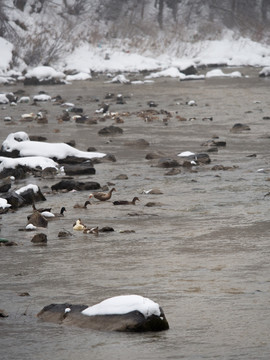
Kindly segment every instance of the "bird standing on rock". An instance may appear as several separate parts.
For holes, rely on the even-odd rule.
[[[95,198],[100,201],[106,201],[110,199],[112,195],[112,192],[117,190],[114,188],[113,188],[107,193],[103,192],[99,192],[92,194],[89,195],[89,197],[90,199],[93,195],[94,197]]]

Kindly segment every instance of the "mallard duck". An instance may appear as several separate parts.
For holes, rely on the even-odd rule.
[[[113,205],[136,205],[136,201],[140,201],[138,197],[134,197],[132,201],[121,200],[115,201],[114,200]]]
[[[78,204],[78,203],[73,206],[73,208],[80,208],[87,209],[87,205],[91,205],[90,201],[88,200],[86,201],[85,201],[84,205]]]
[[[110,199],[112,195],[112,192],[117,190],[114,188],[113,188],[107,193],[103,192],[99,192],[92,194],[89,195],[89,197],[90,199],[93,195],[97,200],[102,201],[106,201]]]
[[[73,223],[73,230],[76,230],[81,231],[85,229],[86,229],[86,227],[81,221],[81,219],[78,219],[74,225]]]
[[[53,213],[50,211],[45,211],[39,212],[46,218],[54,218],[63,217],[64,215],[65,210],[66,212],[66,208],[64,207],[62,207],[60,211],[60,213]]]

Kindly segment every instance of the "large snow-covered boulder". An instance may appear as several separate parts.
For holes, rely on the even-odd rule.
[[[39,66],[29,70],[28,71],[25,75],[24,85],[28,85],[49,84],[55,84],[64,83],[65,75],[63,72],[57,71],[53,68],[49,66]]]
[[[259,77],[269,77],[270,75],[270,66],[266,67],[264,67],[259,73]]]
[[[1,152],[2,156],[6,154],[10,156],[13,152],[17,158],[19,156],[23,157],[34,156],[39,156],[57,160],[62,160],[71,156],[79,158],[89,159],[98,158],[103,158],[106,154],[98,152],[93,152],[81,151],[67,144],[63,143],[50,143],[35,141],[31,141],[27,133],[22,131],[18,132],[9,134],[2,144]]]
[[[84,328],[107,331],[115,331],[138,332],[167,330],[169,325],[162,309],[156,302],[138,295],[123,295],[107,299],[95,305],[89,307],[85,305],[57,304],[52,304],[44,307],[36,316],[45,321],[69,325],[73,325]]]

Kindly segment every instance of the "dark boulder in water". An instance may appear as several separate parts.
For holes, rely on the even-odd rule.
[[[14,176],[15,179],[22,179],[26,178],[28,169],[27,167],[19,165],[18,165],[14,168],[4,168],[0,173],[0,179],[3,178],[9,177],[10,176]]]
[[[245,131],[249,131],[250,129],[250,127],[248,125],[240,123],[235,123],[237,124],[234,124],[230,131],[231,132],[235,133]]]
[[[28,224],[31,224],[37,227],[41,227],[46,228],[48,224],[48,222],[46,218],[37,211],[33,211],[35,212],[29,217]]]
[[[52,191],[66,190],[68,191],[75,190],[79,191],[86,190],[95,190],[100,189],[100,184],[97,182],[92,181],[84,182],[72,180],[61,180],[61,181],[51,186]]]
[[[64,165],[64,170],[66,174],[67,175],[71,176],[76,175],[94,175],[96,172],[95,168],[93,167],[92,162],[85,162],[83,163],[74,165],[70,165],[68,164]]]
[[[32,243],[37,244],[47,244],[47,235],[43,233],[37,233],[39,234],[35,234],[31,241]]]
[[[52,304],[44,307],[36,316],[44,321],[46,321],[65,325],[76,326],[83,328],[104,331],[135,332],[160,331],[167,330],[169,329],[169,325],[163,311],[158,304],[153,303],[158,307],[153,311],[148,308],[146,312],[142,309],[143,305],[139,306],[139,310],[130,307],[131,311],[120,313],[112,313],[107,309],[103,312],[98,311],[90,314],[87,313],[88,309],[92,310],[93,308],[98,307],[107,301],[122,298],[120,295],[120,297],[112,298],[91,307],[84,305],[74,305],[66,303],[62,304]],[[134,299],[135,295],[125,296]],[[127,309],[125,303],[123,308]]]
[[[177,160],[169,158],[160,158],[158,162],[157,167],[166,168],[172,168],[181,166]]]
[[[119,127],[111,125],[112,126],[108,126],[101,129],[98,133],[100,135],[114,135],[121,134],[123,133],[123,129]]]

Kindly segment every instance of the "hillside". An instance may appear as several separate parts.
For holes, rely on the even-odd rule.
[[[115,50],[122,51],[126,53],[131,52],[152,57],[164,55],[171,57],[195,57],[201,50],[205,50],[205,42],[218,41],[229,37],[232,42],[243,38],[266,44],[269,40],[270,4],[269,0],[228,0],[225,4],[216,0],[81,0],[0,0],[0,36],[13,45],[12,62],[8,67],[20,69],[42,65],[50,65],[54,66],[62,62],[65,57],[86,44],[91,47],[90,52],[103,50],[102,56],[106,56],[107,48],[110,53]]]

